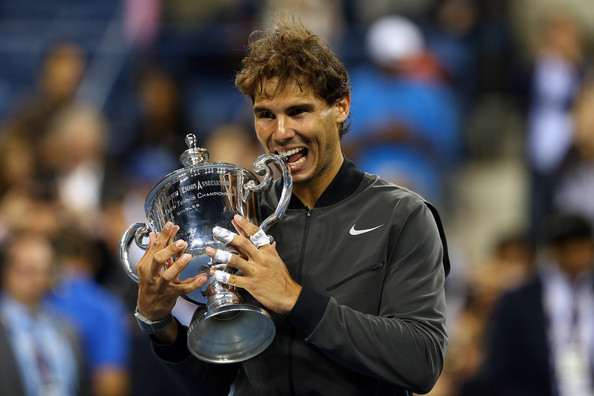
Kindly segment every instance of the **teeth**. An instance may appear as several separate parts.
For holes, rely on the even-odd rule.
[[[283,156],[287,156],[287,157],[291,155],[295,154],[303,150],[303,148],[297,148],[286,151],[278,151],[279,154]]]
[[[300,159],[292,163],[288,163],[289,166],[295,166],[305,161],[306,158],[305,157],[301,157]]]

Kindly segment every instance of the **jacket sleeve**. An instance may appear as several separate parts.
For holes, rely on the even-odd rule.
[[[231,384],[237,375],[238,367],[236,364],[210,364],[193,357],[188,350],[186,343],[186,338],[187,328],[179,324],[179,330],[177,339],[173,344],[167,345],[159,344],[153,341],[152,345],[154,353],[158,356],[165,367],[171,372],[173,376],[188,396],[197,394],[212,395],[228,395],[229,393]]]
[[[372,376],[418,393],[426,393],[433,387],[442,370],[447,340],[445,325],[444,264],[444,246],[440,238],[439,222],[426,205],[416,205],[402,225],[394,225],[390,237],[388,261],[378,315],[364,314],[305,287],[293,311],[287,317],[290,323],[307,334],[306,341],[315,346],[338,364],[362,374]]]

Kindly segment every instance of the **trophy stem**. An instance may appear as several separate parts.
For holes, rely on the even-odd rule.
[[[234,292],[231,288],[226,286],[215,280],[212,280],[212,285],[207,288],[205,294],[208,296],[208,300],[206,304],[209,311],[223,306],[232,305],[236,305],[240,304],[241,300],[238,294]],[[210,290],[214,293],[209,294]]]

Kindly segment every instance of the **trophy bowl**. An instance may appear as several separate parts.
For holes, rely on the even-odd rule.
[[[160,232],[168,221],[180,227],[174,240],[182,239],[188,243],[185,253],[191,254],[192,259],[180,276],[181,280],[193,277],[202,272],[209,274],[211,266],[218,264],[205,254],[206,247],[234,252],[231,248],[213,238],[212,230],[216,225],[234,231],[232,220],[235,214],[239,214],[265,231],[270,225],[279,220],[287,208],[292,190],[292,180],[283,156],[268,154],[261,155],[254,163],[254,171],[263,177],[261,182],[254,174],[241,166],[220,162],[208,162],[208,152],[196,146],[196,137],[190,134],[185,137],[188,148],[179,158],[184,167],[169,174],[156,184],[147,197],[145,204],[145,213],[148,223],[135,223],[124,232],[119,244],[122,266],[127,275],[138,283],[136,272],[129,259],[129,252],[132,242],[145,251],[148,245],[145,241],[151,232]],[[201,360],[217,363],[227,363],[245,360],[264,350],[273,341],[275,330],[269,314],[262,308],[241,303],[241,298],[234,288],[220,283],[211,277],[202,289],[183,296],[187,300],[199,305],[189,329],[188,344],[190,351]],[[273,173],[270,165],[276,165],[282,179],[282,190],[276,210],[262,221],[259,205],[260,193],[272,185]]]

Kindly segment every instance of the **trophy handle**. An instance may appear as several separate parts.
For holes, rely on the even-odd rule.
[[[251,179],[244,187],[247,193],[250,191],[257,192],[264,190],[269,186],[272,179],[272,174],[270,164],[274,163],[280,168],[283,185],[282,190],[276,210],[260,224],[260,228],[264,231],[272,224],[280,219],[288,207],[292,191],[293,182],[287,165],[285,161],[287,157],[271,154],[264,154],[257,158],[253,166],[256,173],[260,175],[264,175],[264,179],[258,185]],[[244,198],[248,198],[248,194],[244,194]]]
[[[120,257],[124,270],[129,277],[137,283],[138,283],[138,278],[129,261],[129,250],[133,240],[134,240],[137,246],[146,251],[148,244],[142,242],[143,238],[148,237],[150,232],[149,227],[144,223],[135,223],[126,230],[119,242]]]

